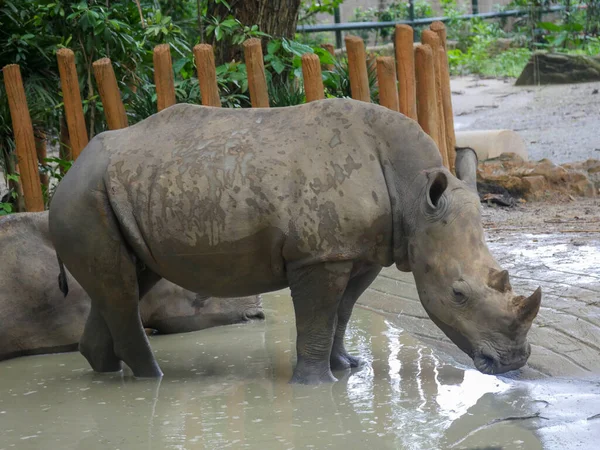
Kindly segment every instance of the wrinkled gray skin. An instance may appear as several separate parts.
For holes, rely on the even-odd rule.
[[[295,309],[297,332],[297,364],[291,382],[312,383],[335,381],[332,370],[359,366],[360,360],[346,352],[343,338],[355,301],[383,268],[395,263],[400,270],[413,271],[422,303],[431,317],[458,346],[472,357],[479,371],[498,373],[524,366],[531,350],[525,336],[540,305],[540,290],[527,299],[513,295],[506,271],[502,271],[485,246],[478,199],[464,184],[444,169],[436,146],[414,121],[380,106],[344,99],[332,99],[286,108],[262,109],[227,109],[178,104],[131,127],[98,135],[92,140],[58,187],[50,208],[50,231],[59,256],[94,300],[80,348],[94,369],[101,372],[120,370],[122,360],[140,377],[162,376],[137,315],[138,295],[162,277],[193,291],[212,296],[239,296],[290,288]]]
[[[471,148],[467,147],[457,148],[456,149],[456,156],[455,169],[457,178],[465,182],[470,189],[475,193],[477,193],[477,174],[478,160],[476,152]]]
[[[57,282],[58,264],[48,231],[48,212],[38,213],[23,213],[0,217],[0,246],[2,250],[0,262],[0,360],[25,355],[71,351],[76,349],[90,309],[90,299],[78,283],[68,274],[69,292],[66,298],[59,289]],[[140,302],[140,313],[145,327],[154,329],[160,333],[175,333],[199,330],[214,326],[236,323],[263,317],[260,298],[256,296],[231,299],[216,299],[199,296],[165,280],[160,280]]]

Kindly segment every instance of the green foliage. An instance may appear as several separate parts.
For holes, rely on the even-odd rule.
[[[238,20],[231,16],[226,17],[223,21],[216,17],[212,17],[208,19],[208,24],[205,29],[208,37],[213,36],[217,42],[227,39],[234,45],[240,45],[247,39],[254,37],[267,37],[268,35],[260,31],[257,25],[245,26]]]
[[[325,49],[318,47],[314,47],[294,41],[283,38],[284,39],[272,39],[267,45],[267,53],[264,58],[267,69],[277,75],[287,74],[291,78],[302,78],[301,56],[307,53],[315,54],[319,57],[321,64],[334,64],[335,60],[333,56]]]
[[[328,14],[333,15],[335,8],[341,5],[345,0],[306,0],[302,2],[299,15],[299,23],[305,24],[310,23],[314,23],[314,20],[317,14]]]
[[[526,48],[514,48],[508,49],[494,56],[490,56],[488,52],[479,52],[473,48],[469,48],[466,53],[458,49],[449,50],[448,55],[451,73],[455,75],[470,74],[476,74],[495,77],[518,77],[530,58],[532,52]]]
[[[323,82],[326,92],[326,98],[351,98],[351,91],[348,59],[344,56],[335,60],[333,70],[323,72]],[[377,102],[378,94],[376,83],[377,79],[376,68],[375,64],[367,64],[369,87],[372,101]]]
[[[58,184],[71,167],[73,163],[73,161],[60,158],[44,158],[44,165],[40,165],[40,173],[48,176],[49,180],[49,189],[46,189],[46,186],[42,185],[42,191],[45,207],[48,208],[53,195]]]
[[[292,106],[305,103],[306,99],[303,87],[303,85],[299,79],[275,77],[270,77],[268,83],[268,88],[270,103],[270,107],[279,107]]]
[[[394,0],[382,9],[376,8],[367,8],[359,7],[354,10],[353,17],[349,20],[352,22],[390,22],[410,19],[408,1]],[[366,41],[373,37],[375,44],[389,42],[392,35],[392,28],[383,28],[385,29],[357,30],[353,33],[363,38]],[[431,17],[434,15],[429,1],[417,0],[414,4],[415,19]]]
[[[8,193],[0,199],[0,216],[6,215],[11,213],[15,211],[15,205],[17,198],[17,193],[11,188]],[[17,174],[8,174],[6,178],[7,183],[10,181],[18,182],[18,178],[19,178]]]

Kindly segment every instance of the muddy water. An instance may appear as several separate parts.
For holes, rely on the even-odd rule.
[[[600,438],[600,418],[592,418],[600,412],[600,381],[520,381],[484,375],[458,363],[439,351],[432,350],[375,313],[357,308],[351,324],[348,348],[364,357],[368,363],[359,371],[336,374],[340,380],[332,385],[313,387],[288,385],[293,366],[295,333],[290,299],[285,291],[265,296],[266,322],[222,327],[189,334],[152,338],[152,344],[166,376],[161,381],[133,380],[128,373],[116,375],[94,375],[79,353],[30,357],[0,363],[0,449],[206,449],[239,448],[283,449],[298,448],[370,448],[384,449],[485,448],[521,449],[570,448],[576,442],[582,449]]]

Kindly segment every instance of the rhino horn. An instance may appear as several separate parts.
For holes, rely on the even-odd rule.
[[[507,292],[512,289],[509,279],[509,274],[507,270],[500,271],[495,269],[490,269],[488,277],[488,286],[491,288],[503,293]]]
[[[537,314],[539,310],[541,304],[542,292],[541,287],[538,287],[534,293],[530,296],[526,298],[521,296],[516,298],[516,315],[518,320],[525,323],[533,321]]]

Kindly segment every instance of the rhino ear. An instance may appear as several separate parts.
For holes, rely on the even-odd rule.
[[[431,179],[430,183],[428,187],[428,202],[432,208],[438,208],[440,200],[448,185],[448,181],[447,177],[445,173],[441,171],[431,175]]]
[[[489,270],[488,281],[488,286],[493,289],[501,293],[505,293],[512,289],[509,280],[509,274],[507,270],[500,271],[493,268]]]

